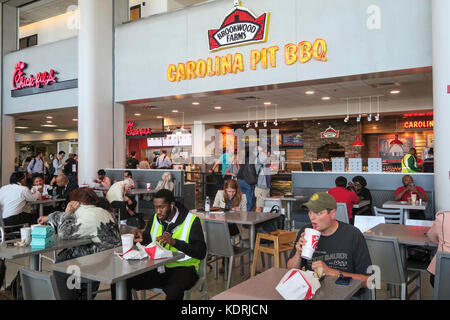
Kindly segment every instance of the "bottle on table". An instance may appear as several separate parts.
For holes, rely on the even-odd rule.
[[[209,212],[210,210],[210,201],[209,196],[207,196],[205,202],[205,212]]]

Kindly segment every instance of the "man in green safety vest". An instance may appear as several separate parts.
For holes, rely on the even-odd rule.
[[[409,153],[406,154],[403,158],[401,162],[402,168],[402,172],[407,173],[415,173],[420,171],[417,167],[416,156],[416,149],[414,148],[410,148]]]
[[[189,213],[187,209],[181,204],[175,202],[174,194],[170,190],[162,189],[157,192],[153,198],[153,202],[156,212],[147,224],[143,233],[139,228],[132,231],[135,237],[134,241],[139,242],[143,245],[147,245],[153,241],[157,241],[165,248],[174,252],[180,251],[185,254],[184,258],[167,264],[162,268],[150,271],[127,280],[127,298],[131,300],[131,289],[140,290],[144,290],[154,288],[162,288],[166,295],[166,300],[182,300],[184,296],[184,291],[193,287],[199,278],[197,274],[200,262],[206,255],[207,249],[200,220],[196,215]]]

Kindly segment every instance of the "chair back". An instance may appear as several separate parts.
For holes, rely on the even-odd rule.
[[[431,227],[433,225],[434,221],[426,220],[422,220],[406,219],[405,224],[405,225],[414,226],[420,226]]]
[[[354,226],[357,228],[363,233],[371,229],[380,224],[384,224],[385,222],[385,217],[379,216],[365,216],[357,215],[356,217],[355,215]]]
[[[374,212],[376,216],[381,216],[385,217],[385,223],[390,224],[403,224],[403,219],[402,210],[400,209],[383,209],[375,207],[373,207]]]
[[[380,277],[381,282],[395,284],[399,285],[405,282],[405,273],[403,267],[398,241],[398,239],[394,237],[377,237],[364,234],[371,259],[372,265],[378,266],[381,272]]]
[[[41,273],[24,267],[19,269],[20,274],[24,300],[60,300],[59,293],[53,275]]]
[[[275,205],[281,214],[285,214],[285,211],[283,207],[282,209],[282,204],[281,199],[266,198],[265,197],[264,202],[263,212],[270,212]]]
[[[206,240],[208,251],[208,253],[213,255],[229,257],[233,256],[234,251],[231,243],[231,239],[227,223],[224,221],[204,220],[205,230],[207,235]]]
[[[437,252],[436,259],[436,267],[434,288],[433,297],[434,300],[450,300],[450,253]]]
[[[297,232],[280,232],[278,236],[278,240],[279,244],[291,244],[296,241],[297,236]],[[284,231],[283,229],[282,231]]]
[[[348,213],[346,203],[337,203],[336,220],[343,222],[348,224],[349,222]]]

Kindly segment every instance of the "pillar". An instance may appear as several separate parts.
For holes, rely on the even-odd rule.
[[[432,0],[432,38],[433,60],[433,92],[434,114],[434,164],[435,180],[434,184],[435,190],[435,199],[436,211],[443,210],[450,210],[450,150],[448,142],[448,124],[450,121],[450,90],[448,89],[450,85],[450,61],[448,57],[450,50],[450,21],[447,16],[450,11],[450,1],[446,0]]]
[[[122,104],[116,102],[114,112],[114,168],[126,168],[126,154],[127,156],[126,147],[126,127],[125,106]]]
[[[11,175],[15,168],[15,163],[14,161],[16,156],[15,139],[15,118],[11,116],[2,116],[2,124],[1,128],[2,132],[2,137],[1,142],[2,146],[1,169],[2,185],[9,184],[9,179]]]

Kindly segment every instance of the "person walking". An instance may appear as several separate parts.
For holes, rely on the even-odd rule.
[[[420,171],[417,167],[416,153],[416,149],[414,148],[410,148],[409,152],[404,156],[401,162],[402,168],[402,172],[405,173],[416,173]]]

